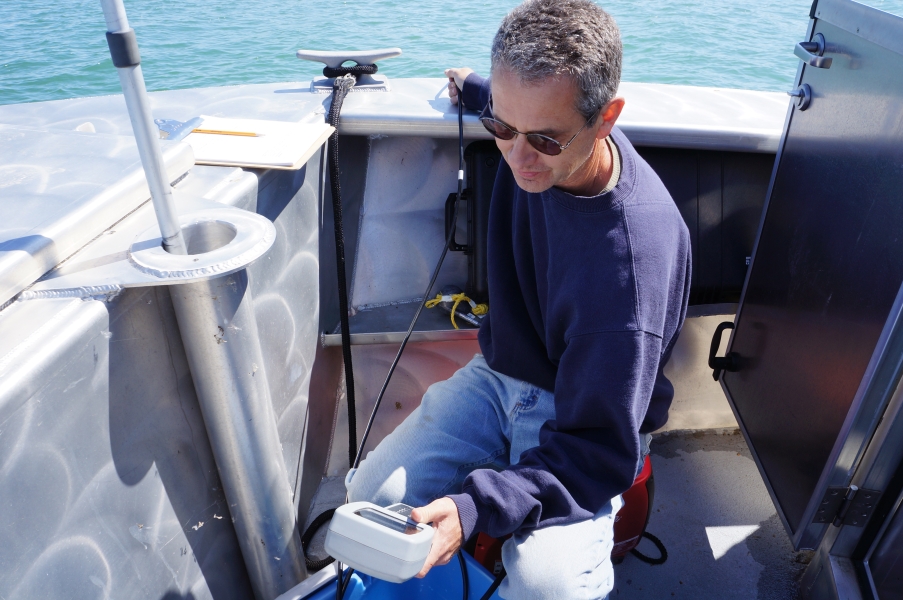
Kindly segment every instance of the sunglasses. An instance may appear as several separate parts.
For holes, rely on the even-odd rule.
[[[546,135],[535,133],[526,133],[517,131],[508,125],[492,116],[492,97],[479,115],[479,119],[489,133],[501,140],[512,140],[517,135],[525,135],[529,144],[540,153],[552,156],[558,155],[569,146],[574,140],[587,126],[595,115],[586,121],[582,127],[563,145],[556,140]]]

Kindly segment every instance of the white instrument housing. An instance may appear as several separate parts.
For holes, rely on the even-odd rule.
[[[358,571],[389,582],[400,583],[409,580],[422,569],[431,547],[434,531],[430,525],[416,523],[409,518],[412,507],[402,504],[397,504],[384,508],[368,502],[353,502],[337,508],[328,528],[325,544],[325,548],[329,555]]]

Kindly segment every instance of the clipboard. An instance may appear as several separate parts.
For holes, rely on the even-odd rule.
[[[300,169],[333,132],[335,128],[325,123],[301,123],[248,119],[237,119],[200,115],[204,123],[198,128],[221,133],[206,133],[192,132],[183,139],[194,151],[196,164],[245,167],[252,168],[294,170]]]

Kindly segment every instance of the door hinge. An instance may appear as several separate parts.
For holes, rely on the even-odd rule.
[[[857,527],[862,527],[871,517],[881,493],[881,491],[861,489],[854,485],[847,487],[833,486],[828,488],[813,520],[814,523],[826,524],[830,523],[838,527],[842,525]]]

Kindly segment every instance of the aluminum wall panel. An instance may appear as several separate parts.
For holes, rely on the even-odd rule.
[[[35,301],[15,304],[4,311],[2,320],[13,319],[34,325],[34,331],[17,345],[30,351],[9,354],[0,382],[14,375],[16,380],[3,399],[5,408],[11,395],[19,396],[14,410],[4,412],[0,426],[0,537],[0,594],[8,600],[62,598],[159,598],[171,591],[199,598],[245,598],[250,592],[243,570],[225,567],[242,564],[211,455],[166,290],[145,288],[126,292],[109,305],[98,301]]]
[[[248,268],[254,308],[271,399],[276,416],[290,486],[295,492],[296,507],[301,474],[300,468],[311,375],[319,338],[319,213],[320,159],[318,151],[309,161],[306,167],[298,171],[270,171],[262,175],[256,205],[256,212],[272,220],[277,230],[276,241],[268,253]]]
[[[360,214],[360,231],[349,302],[355,310],[363,306],[377,305],[420,298],[444,246],[444,208],[447,197],[457,189],[458,145],[456,141],[412,137],[408,138],[382,138],[372,140],[366,186]],[[435,288],[437,292],[445,284],[453,283],[464,289],[467,281],[467,260],[459,253],[448,253]],[[349,217],[346,228],[351,226]]]

